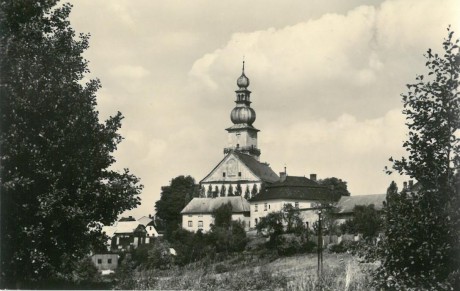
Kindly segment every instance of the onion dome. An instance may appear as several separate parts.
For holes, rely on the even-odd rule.
[[[245,124],[252,125],[254,122],[256,118],[256,114],[254,110],[250,107],[235,107],[232,111],[230,117],[231,117],[231,121],[235,124]]]
[[[242,74],[237,80],[237,86],[240,88],[246,88],[248,87],[250,83],[249,78],[247,78],[244,72],[244,60],[243,62]]]

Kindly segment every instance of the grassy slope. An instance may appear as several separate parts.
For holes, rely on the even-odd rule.
[[[301,255],[276,259],[272,261],[268,258],[260,258],[255,256],[241,255],[222,262],[212,262],[192,264],[185,267],[164,271],[152,270],[137,272],[134,289],[162,289],[229,290],[281,289],[298,290],[320,290],[368,290],[369,277],[365,272],[375,266],[359,264],[355,258],[348,254],[333,254],[325,252],[324,256],[322,280],[317,279],[317,259],[316,254]]]

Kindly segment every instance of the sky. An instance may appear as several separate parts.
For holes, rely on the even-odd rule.
[[[250,80],[251,100],[257,116],[254,126],[260,130],[258,140],[262,162],[268,162],[275,172],[282,172],[286,166],[288,175],[307,176],[315,172],[319,178],[336,177],[345,180],[352,195],[377,194],[385,193],[392,180],[400,184],[409,178],[395,174],[386,176],[384,169],[390,157],[400,158],[406,154],[401,145],[407,136],[401,93],[407,92],[406,84],[414,83],[417,75],[426,73],[424,54],[429,47],[442,54],[442,41],[447,35],[448,24],[460,35],[460,6],[457,1],[439,0],[331,0],[327,1],[311,0],[276,1],[272,0],[192,1],[112,0],[72,0],[73,8],[70,21],[77,33],[91,33],[90,47],[83,56],[89,61],[89,78],[99,78],[103,84],[96,97],[101,121],[121,110],[125,118],[120,132],[124,139],[115,154],[117,161],[113,168],[119,170],[126,168],[139,177],[144,186],[139,207],[124,214],[138,217],[155,213],[154,204],[160,198],[161,186],[168,185],[173,178],[180,175],[191,175],[199,183],[224,157],[223,148],[227,146],[227,128],[231,126],[230,113],[235,105],[236,80],[240,76],[243,57],[245,61],[245,72]]]

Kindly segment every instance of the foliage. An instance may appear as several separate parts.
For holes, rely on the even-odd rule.
[[[330,188],[338,197],[345,196],[350,196],[350,193],[347,188],[347,182],[335,177],[329,177],[331,178],[327,178],[319,180],[318,183],[322,186],[324,186]]]
[[[251,191],[251,197],[255,197],[259,192],[257,184],[254,184],[254,185]]]
[[[220,191],[220,195],[221,197],[225,197],[226,195],[225,196],[226,192],[226,188],[225,185],[222,185]]]
[[[166,269],[170,268],[173,263],[173,256],[170,252],[170,246],[168,242],[163,240],[155,240],[153,244],[151,244],[147,254],[148,260],[148,267],[153,268]]]
[[[240,221],[232,221],[228,224],[223,224],[220,226],[212,225],[211,230],[209,234],[209,238],[211,245],[212,243],[217,252],[224,252],[228,254],[230,252],[239,252],[243,251],[247,243],[246,232],[243,225]]]
[[[354,213],[354,217],[345,221],[340,227],[343,233],[358,234],[358,233],[362,234],[364,238],[375,238],[382,229],[383,222],[381,213],[375,209],[374,205],[373,204],[369,205],[355,205],[353,213]]]
[[[240,183],[237,183],[237,185],[235,191],[235,196],[241,196],[242,194],[242,188]]]
[[[166,223],[166,234],[168,235],[173,231],[179,228],[182,220],[181,214],[180,213],[183,209],[193,197],[197,197],[199,193],[197,185],[195,184],[195,180],[190,176],[184,176],[182,175],[175,178],[171,181],[169,186],[162,186],[161,198],[155,203],[156,215]]]
[[[120,112],[100,124],[96,107],[96,93],[100,86],[99,80],[83,81],[89,70],[82,54],[88,47],[89,36],[82,34],[77,37],[68,20],[72,5],[65,4],[56,7],[56,1],[5,1],[1,2],[0,25],[0,100],[1,194],[2,229],[1,234],[1,288],[15,287],[20,281],[35,281],[53,277],[67,277],[72,272],[76,262],[90,251],[92,244],[101,244],[100,223],[111,224],[121,213],[138,205],[141,186],[138,179],[127,170],[120,173],[110,169],[116,159],[112,155],[123,138],[118,133],[123,118]]]
[[[248,200],[249,200],[251,196],[250,192],[251,194],[249,187],[249,185],[246,185],[246,188],[244,196],[245,199]]]
[[[207,197],[211,198],[212,197],[213,197],[212,185],[210,184],[209,184],[207,192]]]
[[[230,183],[228,191],[228,196],[234,196],[234,190],[232,185]]]
[[[101,281],[101,277],[99,272],[97,268],[93,263],[91,259],[92,258],[87,257],[79,261],[73,273],[73,279],[77,284],[88,283],[96,282]]]
[[[393,169],[401,174],[405,174],[418,181],[420,191],[398,193],[396,186],[393,182],[388,190],[387,201],[384,209],[386,218],[385,229],[386,238],[383,242],[381,254],[382,265],[376,274],[377,283],[388,288],[410,289],[460,289],[460,236],[459,189],[455,184],[460,164],[458,131],[460,127],[460,106],[459,91],[460,56],[457,40],[453,41],[453,33],[448,27],[448,36],[443,43],[444,52],[442,56],[435,54],[429,49],[425,56],[427,60],[426,65],[429,71],[427,78],[422,75],[416,77],[417,83],[407,85],[409,92],[402,95],[409,134],[408,140],[403,144],[409,155],[393,162]]]
[[[232,219],[232,205],[229,201],[228,203],[222,205],[213,211],[214,225],[218,227],[227,227],[229,226]]]
[[[301,218],[299,209],[295,208],[290,204],[285,204],[282,211],[272,212],[265,216],[260,221],[256,226],[258,233],[265,233],[269,235],[270,239],[269,246],[274,247],[280,244],[283,241],[278,239],[279,236],[284,233],[295,233],[299,235],[303,235],[305,231],[305,227]]]

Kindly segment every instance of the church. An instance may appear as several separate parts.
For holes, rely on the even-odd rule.
[[[230,114],[230,118],[233,125],[227,128],[228,136],[228,145],[223,149],[224,157],[200,182],[201,198],[194,198],[182,211],[182,228],[191,231],[196,231],[200,229],[205,232],[209,230],[213,221],[212,214],[214,210],[226,203],[231,203],[233,211],[232,219],[241,221],[247,230],[255,227],[260,220],[270,212],[279,211],[288,203],[301,210],[307,224],[316,220],[315,205],[321,202],[331,202],[339,200],[330,189],[321,186],[317,183],[315,174],[310,174],[310,179],[303,177],[288,176],[285,170],[278,175],[270,167],[268,163],[260,162],[261,151],[258,147],[258,129],[253,126],[256,119],[256,111],[251,107],[250,92],[249,88],[250,80],[245,74],[243,61],[242,75],[237,79],[236,104]]]

